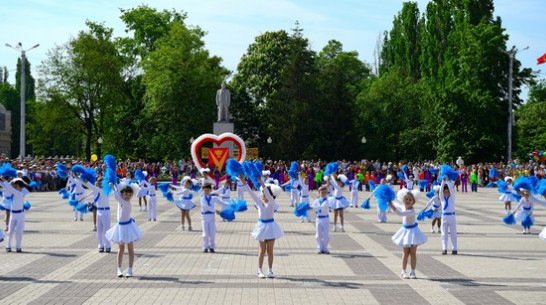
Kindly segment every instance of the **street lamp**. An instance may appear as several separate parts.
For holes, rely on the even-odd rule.
[[[21,67],[20,90],[21,105],[20,114],[20,155],[22,160],[25,155],[25,112],[26,99],[25,95],[26,91],[25,79],[26,77],[25,73],[26,53],[27,52],[40,46],[38,44],[26,50],[23,49],[21,42],[20,42],[14,47],[7,43],[4,45],[15,50],[21,53]]]
[[[98,158],[100,161],[101,155],[101,148],[103,141],[102,137],[100,137],[97,139],[98,145]]]
[[[367,140],[365,136],[364,135],[361,139],[361,143],[364,144],[368,141]]]
[[[192,136],[189,140],[189,143],[192,144],[193,144],[193,143],[195,140]]]
[[[272,138],[270,137],[267,138],[267,143],[270,144],[272,143]]]

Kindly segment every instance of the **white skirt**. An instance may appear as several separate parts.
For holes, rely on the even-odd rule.
[[[147,189],[143,189],[141,188],[138,192],[136,196],[140,198],[141,197],[146,197],[144,196],[148,195],[148,191]]]
[[[336,210],[345,209],[349,207],[350,206],[350,202],[343,196],[339,198],[341,199],[336,199],[340,197],[331,197],[332,201],[331,199],[330,209]]]
[[[265,223],[259,221],[255,226],[251,234],[253,238],[259,241],[271,240],[280,238],[284,236],[284,232],[280,226],[274,221]]]
[[[393,243],[401,247],[407,247],[418,246],[423,244],[427,242],[427,236],[423,233],[421,231],[418,226],[411,228],[406,228],[402,227],[393,235],[391,239],[392,239]]]
[[[520,209],[515,215],[516,219],[521,221],[526,215],[530,214],[530,210],[528,210]],[[533,220],[534,223],[534,216],[531,216],[531,217]]]
[[[196,207],[196,205],[190,200],[177,200],[176,199],[175,204],[179,209],[188,211]]]
[[[1,205],[3,206],[5,210],[11,210],[12,200],[7,200],[5,199],[1,201],[0,204]]]
[[[437,212],[434,212],[431,218],[431,219],[440,218],[442,217],[442,211],[440,208],[435,211]]]
[[[128,244],[139,240],[142,236],[142,231],[138,227],[133,218],[131,223],[125,225],[121,225],[118,223],[113,227],[108,230],[105,235],[106,239],[112,242],[119,244]]]
[[[504,194],[506,193],[502,194],[499,198],[500,201],[505,202],[510,202],[514,201],[513,196],[512,198],[512,194]]]
[[[541,232],[539,235],[539,239],[540,237],[541,239],[546,241],[546,226]]]

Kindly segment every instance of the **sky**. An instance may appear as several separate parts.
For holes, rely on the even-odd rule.
[[[27,57],[31,63],[33,77],[38,78],[38,67],[47,57],[47,52],[56,45],[61,45],[85,29],[85,19],[101,22],[114,29],[114,36],[126,36],[125,27],[119,18],[121,8],[127,9],[143,4],[159,9],[174,9],[187,12],[187,25],[197,25],[208,33],[204,38],[209,53],[223,58],[223,65],[234,72],[240,59],[256,36],[267,31],[291,30],[298,21],[305,37],[309,39],[312,49],[319,52],[331,38],[340,41],[346,51],[357,50],[360,59],[371,65],[374,61],[374,48],[379,34],[392,28],[393,17],[402,9],[402,0],[248,0],[158,0],[152,1],[134,0],[0,0],[0,66],[7,66],[11,74],[9,81],[13,84],[17,59],[20,53],[3,45],[8,43],[14,46],[20,41],[25,50],[39,43],[39,47],[28,52]],[[546,70],[546,64],[536,66],[536,58],[546,53],[546,19],[543,14],[544,0],[495,0],[495,16],[500,16],[510,38],[508,47],[514,45],[519,49],[530,48],[516,55],[525,67]],[[418,0],[419,8],[423,12],[429,0]],[[539,71],[539,78],[546,78],[546,72]],[[527,89],[521,97],[526,98]]]

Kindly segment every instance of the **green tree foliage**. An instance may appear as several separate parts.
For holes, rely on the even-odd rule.
[[[526,154],[537,149],[541,151],[546,150],[546,80],[541,80],[532,84],[529,94],[529,101],[525,104],[522,105],[515,111],[516,121],[515,133],[516,137],[516,146],[518,155],[525,160],[527,158]]]
[[[20,105],[20,97],[19,92],[17,92],[13,86],[7,82],[8,76],[8,69],[5,67],[0,68],[0,102],[4,107],[7,111],[11,111],[16,105]],[[0,153],[5,154],[10,157],[7,150],[11,153],[11,157],[15,157],[12,150],[11,150],[13,146],[8,148],[9,149],[1,148]],[[17,146],[17,152],[20,150]],[[13,119],[13,111],[12,113],[12,121]],[[8,128],[7,126],[4,128]]]
[[[85,142],[84,148],[86,159],[90,159],[92,146],[96,145],[96,139],[105,131],[105,123],[112,118],[111,112],[115,105],[123,99],[121,74],[122,68],[122,62],[112,39],[112,29],[108,28],[103,25],[87,21],[88,31],[81,31],[76,38],[72,39],[66,44],[58,47],[50,51],[47,59],[41,67],[41,72],[44,77],[43,82],[44,102],[55,100],[65,103],[70,111],[65,115],[75,117],[80,123],[77,127]]]

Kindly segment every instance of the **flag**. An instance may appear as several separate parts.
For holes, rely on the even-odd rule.
[[[543,54],[543,55],[537,58],[537,65],[541,64],[546,63],[546,53]]]

